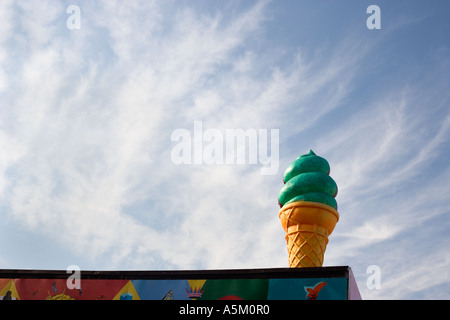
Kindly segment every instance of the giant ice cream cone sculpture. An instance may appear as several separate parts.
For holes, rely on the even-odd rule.
[[[283,180],[285,184],[279,194],[279,203],[281,208],[279,214],[280,221],[286,233],[287,248],[289,256],[289,267],[319,267],[323,266],[324,255],[329,237],[339,219],[339,215],[337,211],[337,204],[335,198],[337,194],[337,186],[334,180],[329,176],[330,168],[326,160],[316,155],[310,150],[308,154],[300,156],[286,169]]]

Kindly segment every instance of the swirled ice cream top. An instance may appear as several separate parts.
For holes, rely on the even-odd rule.
[[[338,191],[336,183],[329,175],[330,171],[330,167],[327,160],[317,155],[311,150],[306,154],[302,155],[289,165],[284,174],[283,181],[285,184],[279,193],[278,199],[280,207],[284,206],[285,204],[297,201],[306,201],[322,203],[330,206],[337,210],[337,203],[335,199]]]

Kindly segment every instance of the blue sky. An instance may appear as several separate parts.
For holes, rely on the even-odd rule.
[[[324,265],[351,265],[364,299],[450,299],[449,208],[450,58],[449,1],[197,1],[0,1],[0,223],[0,268],[63,269],[74,264],[85,270],[260,268],[288,267],[286,245],[278,214],[277,197],[287,165],[310,149],[330,162],[331,175],[338,184],[339,222],[330,238]],[[194,130],[194,121],[201,121],[205,130],[279,130],[279,169],[274,175],[261,175],[261,164],[175,164],[171,157],[173,132],[178,129]],[[367,29],[367,6],[374,4],[381,8],[381,30]],[[67,29],[68,6],[80,7],[81,29]],[[370,290],[366,284],[370,265],[380,266],[380,289]]]

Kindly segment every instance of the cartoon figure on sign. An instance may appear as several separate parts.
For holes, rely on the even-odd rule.
[[[47,300],[76,300],[68,295],[65,295],[65,288],[62,293],[56,294],[52,296],[49,290],[46,292],[48,292],[48,296],[44,299]],[[55,293],[60,292],[56,287],[56,282],[55,280],[52,284],[52,288]]]
[[[7,291],[5,296],[3,296],[2,300],[13,300],[12,296],[12,292],[11,291]]]
[[[163,298],[162,300],[174,300],[173,295],[173,289],[171,289]]]
[[[317,283],[314,287],[304,287],[305,291],[307,292],[307,296],[305,297],[309,300],[316,300],[318,295],[320,291],[327,283],[325,282],[319,282],[321,283]]]
[[[205,284],[206,280],[188,280],[189,288],[190,286],[189,290],[187,289],[186,288],[187,296],[187,297],[193,300],[197,300],[197,299],[201,298],[202,294],[203,294],[204,290],[202,290],[203,285]]]
[[[120,300],[133,300],[133,294],[128,292],[124,293],[120,295]]]

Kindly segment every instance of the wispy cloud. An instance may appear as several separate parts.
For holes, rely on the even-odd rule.
[[[265,2],[259,2],[232,19],[225,20],[221,14],[206,16],[184,8],[177,10],[171,27],[161,21],[162,4],[147,4],[152,7],[105,2],[98,6],[88,5],[82,8],[83,16],[82,29],[76,31],[60,30],[50,23],[64,16],[64,8],[46,3],[39,10],[51,12],[36,31],[29,22],[34,11],[32,4],[22,4],[24,22],[15,27],[24,39],[35,38],[30,45],[15,41],[13,48],[27,47],[29,51],[22,59],[23,65],[17,65],[16,86],[8,101],[11,106],[3,111],[9,126],[2,133],[17,140],[11,155],[18,154],[4,165],[5,183],[11,184],[4,194],[12,215],[30,228],[49,234],[48,230],[58,230],[58,239],[80,252],[87,252],[95,258],[108,254],[117,264],[140,251],[151,264],[155,253],[177,268],[202,264],[212,266],[264,264],[266,260],[256,252],[249,256],[247,246],[236,252],[239,243],[247,243],[257,251],[277,251],[272,241],[255,241],[273,233],[279,233],[275,198],[271,202],[267,188],[262,187],[274,177],[264,179],[246,167],[215,166],[179,168],[170,162],[170,132],[177,127],[191,126],[194,120],[201,119],[208,125],[221,129],[279,127],[280,121],[290,118],[274,116],[287,103],[292,104],[299,100],[293,93],[306,83],[301,72],[308,67],[292,57],[293,69],[281,69],[274,64],[268,71],[258,60],[268,58],[257,53],[247,41],[261,32],[259,25],[265,20]],[[302,97],[306,97],[325,85],[326,81],[309,85]],[[152,19],[138,19],[143,10],[152,14]],[[108,46],[96,47],[97,40]],[[189,258],[179,258],[183,251]],[[250,221],[246,211],[252,211]]]
[[[350,259],[355,261],[354,265],[365,266],[376,264],[382,268],[382,291],[370,291],[364,285],[367,278],[364,267],[357,271],[366,298],[415,297],[420,290],[425,298],[437,298],[440,293],[433,293],[433,287],[449,282],[448,273],[441,273],[448,260],[442,249],[431,250],[424,238],[434,239],[443,249],[448,241],[444,234],[437,232],[439,221],[445,220],[448,212],[444,204],[447,200],[449,171],[445,161],[449,143],[450,117],[448,111],[449,97],[443,93],[442,85],[449,82],[437,65],[429,68],[435,68],[434,79],[413,80],[387,87],[377,93],[376,98],[356,112],[318,144],[318,148],[326,155],[332,164],[332,174],[339,186],[338,202],[340,207],[341,220],[337,227],[328,255],[329,263],[338,264]],[[416,70],[411,69],[412,74],[423,68],[418,65]],[[406,281],[411,283],[408,288],[404,287]],[[432,224],[436,229],[425,227]],[[410,266],[414,260],[414,271]],[[429,287],[430,293],[425,295]]]
[[[80,31],[59,30],[51,23],[57,18],[63,21],[65,10],[61,5],[53,7],[49,1],[38,8],[49,13],[36,30],[30,23],[35,4],[24,3],[19,5],[24,12],[16,28],[20,38],[33,38],[35,44],[17,41],[10,45],[14,49],[5,59],[5,63],[14,58],[12,52],[26,47],[30,51],[22,58],[23,64],[16,66],[15,86],[8,99],[9,108],[2,108],[3,129],[2,148],[10,154],[2,162],[3,194],[12,215],[27,227],[58,238],[65,245],[96,258],[107,254],[113,263],[124,262],[137,252],[146,256],[145,263],[156,263],[152,252],[179,267],[190,265],[189,261],[175,259],[164,252],[179,252],[186,249],[182,243],[190,237],[197,238],[187,225],[195,223],[204,244],[207,240],[208,223],[201,223],[207,205],[201,205],[201,193],[206,193],[199,183],[190,193],[188,185],[195,179],[203,180],[203,175],[186,176],[186,172],[178,172],[170,161],[170,131],[197,118],[177,123],[181,109],[192,107],[193,94],[199,96],[218,68],[222,68],[264,17],[264,2],[259,2],[229,23],[223,23],[220,16],[202,16],[189,9],[178,9],[173,27],[161,31],[159,19],[163,5],[145,4],[145,12],[150,12],[155,19],[136,19],[142,12],[143,6],[105,2],[98,6],[86,5],[83,9],[83,24]],[[150,212],[145,208],[136,209],[135,203],[148,198],[154,203]],[[170,217],[189,215],[189,222],[181,225],[165,218],[165,213]],[[111,46],[99,48],[94,43],[107,35]],[[172,212],[164,213],[166,200]],[[175,233],[180,229],[182,234],[169,236],[168,231]],[[224,225],[218,215],[216,226]],[[134,205],[137,212],[127,211]],[[70,50],[64,48],[73,40]],[[180,196],[189,203],[180,202]],[[107,29],[98,34],[94,31]]]

